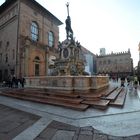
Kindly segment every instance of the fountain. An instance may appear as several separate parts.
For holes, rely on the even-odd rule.
[[[61,44],[60,42],[58,46],[59,50],[59,57],[55,59],[53,64],[54,64],[52,68],[52,76],[36,77],[26,77],[26,86],[29,87],[35,87],[54,90],[65,90],[69,91],[82,90],[86,91],[94,89],[94,90],[98,89],[103,88],[109,85],[109,80],[108,76],[93,76],[95,75],[89,76],[87,72],[83,71],[85,70],[85,58],[82,51],[81,46],[79,42],[74,40],[73,35],[73,31],[71,27],[71,19],[69,15],[69,5],[67,2],[66,6],[67,6],[68,15],[66,21],[66,38]]]

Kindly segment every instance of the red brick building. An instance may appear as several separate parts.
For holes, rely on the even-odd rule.
[[[22,76],[43,76],[48,75],[49,71],[49,57],[57,55],[57,49],[59,38],[59,27],[57,27],[63,23],[51,13],[34,0],[6,0],[0,7],[0,80],[4,80],[5,79],[10,75],[16,75],[17,77]]]

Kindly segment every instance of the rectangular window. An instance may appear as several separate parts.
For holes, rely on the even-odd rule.
[[[0,82],[2,82],[2,70],[0,70]]]
[[[0,47],[2,47],[2,41],[0,41]]]
[[[8,77],[8,70],[6,68],[4,71],[4,79],[5,81]]]
[[[9,62],[8,61],[8,54],[6,54],[5,59],[5,63]]]
[[[15,52],[13,48],[12,53],[12,58],[14,61],[15,57]]]
[[[31,27],[31,37],[33,41],[38,41],[39,37],[39,28],[37,24],[38,23],[32,22]]]
[[[35,76],[39,76],[39,64],[35,64]]]
[[[5,49],[7,51],[9,47],[9,41],[7,41]]]
[[[49,47],[54,47],[54,36],[53,32],[49,32],[48,35],[48,43]]]
[[[2,61],[2,53],[0,53],[0,64]]]

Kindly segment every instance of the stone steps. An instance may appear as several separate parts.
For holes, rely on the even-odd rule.
[[[88,100],[81,102],[84,104],[90,105],[91,106],[95,108],[104,109],[106,109],[108,106],[110,101],[109,100],[105,100],[101,99],[97,101],[86,101]]]
[[[100,91],[93,93],[89,92],[91,93],[80,94],[78,95],[82,98],[90,101],[91,100],[100,100],[101,97],[102,99],[103,95],[105,97],[110,94],[117,89],[115,88],[117,87],[113,88],[115,87],[111,88],[113,87],[102,90],[104,91]]]
[[[100,97],[103,99],[114,101],[122,90],[124,88],[120,87],[116,89],[112,92],[106,96]]]
[[[105,109],[109,107],[108,106],[112,105],[116,106],[120,106],[122,107],[124,103],[126,97],[125,95],[127,94],[124,94],[124,89],[122,88],[115,88],[115,91],[113,88],[112,91],[108,90],[109,92],[110,93],[106,94],[108,96],[101,96],[99,100],[91,100],[93,99],[89,100],[86,99],[81,103],[89,105],[95,108],[101,109]]]
[[[53,95],[46,93],[48,94],[40,94],[32,93],[28,92],[30,93],[26,92],[25,93],[23,92],[24,93],[17,91],[9,91],[8,93],[11,95],[15,95],[20,97],[24,97],[25,96],[31,98],[29,97],[34,98],[36,98],[50,100],[58,101],[63,102],[69,103],[78,104],[84,100],[80,98],[66,97],[65,96],[61,97]]]
[[[71,103],[60,101],[56,100],[58,101],[51,99],[45,99],[35,98],[27,96],[20,96],[16,94],[5,93],[1,93],[1,95],[2,95],[15,98],[23,100],[33,101],[36,102],[41,103],[54,105],[61,106],[69,108],[76,110],[82,111],[86,110],[89,106],[90,105],[83,104],[79,104],[81,103],[77,104]]]
[[[105,90],[102,92],[102,96],[106,97],[107,96],[108,96],[118,88],[119,87],[109,87],[109,88]]]
[[[118,96],[117,96],[116,100],[112,101],[109,103],[110,105],[123,107],[125,100],[127,92],[125,89],[122,89],[122,90]]]
[[[69,93],[65,92],[51,90],[47,90],[47,91],[36,89],[38,90],[30,89],[23,89],[22,92],[27,93],[32,95],[36,94],[41,95],[46,95],[44,96],[48,95],[61,97],[65,97],[78,98],[79,96],[79,95],[72,93],[71,93],[67,92]],[[22,91],[20,89],[18,90],[18,89],[14,91]]]
[[[97,92],[92,91],[85,93],[80,91],[71,93],[66,93],[59,91],[46,91],[46,92],[42,90],[24,89],[8,89],[2,92],[1,94],[3,95],[12,97],[20,99],[34,101],[36,102],[48,104],[61,106],[78,110],[84,110],[91,106],[95,108],[102,109],[106,109],[109,105],[123,106],[125,99],[125,95],[127,95],[122,93],[124,92],[123,88],[109,87],[103,90],[95,91]]]

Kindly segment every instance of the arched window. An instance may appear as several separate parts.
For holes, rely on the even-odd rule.
[[[39,76],[40,74],[40,59],[37,55],[34,60],[34,64],[35,72],[35,76]]]
[[[39,37],[39,28],[36,22],[32,22],[31,27],[31,39],[34,41],[38,41]]]
[[[54,47],[54,36],[53,32],[49,31],[51,32],[48,32],[48,43],[49,47]]]
[[[35,61],[40,61],[40,59],[37,55],[35,58]]]

